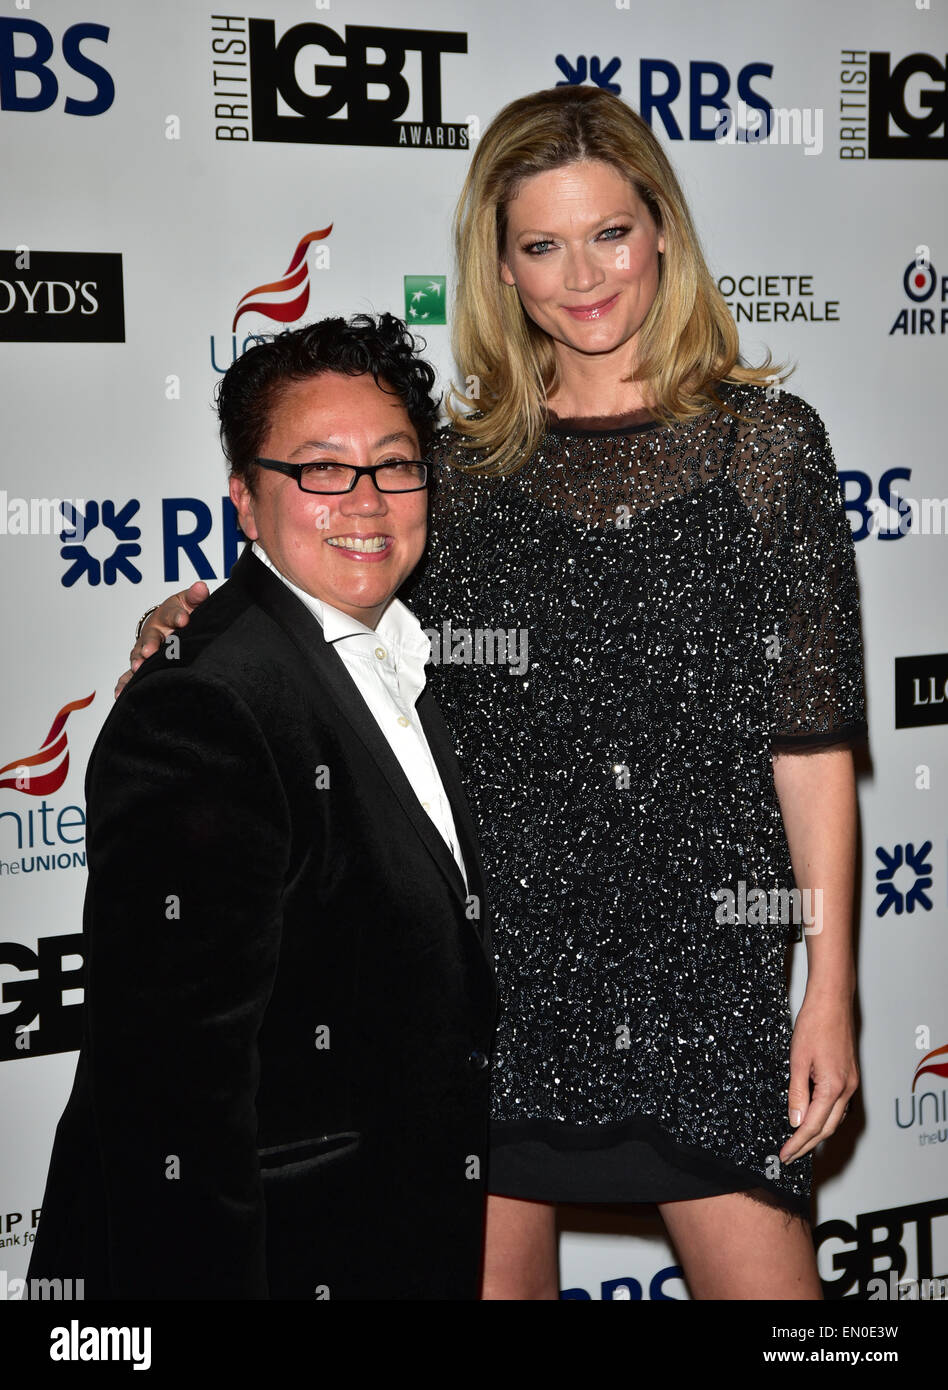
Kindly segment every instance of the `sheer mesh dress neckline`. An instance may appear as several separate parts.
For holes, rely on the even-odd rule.
[[[645,408],[638,409],[614,416],[558,416],[552,411],[547,412],[547,428],[550,433],[560,435],[600,436],[617,433],[631,433],[647,430],[665,428]]]

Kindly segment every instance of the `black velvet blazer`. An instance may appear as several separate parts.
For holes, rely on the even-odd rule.
[[[108,716],[87,772],[89,877],[84,916],[84,1032],[73,1091],[58,1128],[29,1277],[83,1278],[88,1298],[473,1299],[478,1296],[485,1194],[489,1056],[495,999],[485,902],[475,835],[446,727],[427,686],[416,706],[451,804],[469,880],[467,893],[452,855],[422,807],[358,690],[309,611],[247,548],[227,581],[198,611],[179,640],[144,663]]]

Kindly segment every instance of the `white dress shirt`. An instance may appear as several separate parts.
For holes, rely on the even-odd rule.
[[[430,643],[417,619],[397,597],[389,603],[375,631],[294,585],[276,567],[256,540],[252,546],[253,553],[302,601],[318,621],[325,641],[333,645],[399,762],[415,794],[450,849],[467,888],[467,876],[450,805],[414,705],[427,682],[424,667],[431,654]]]

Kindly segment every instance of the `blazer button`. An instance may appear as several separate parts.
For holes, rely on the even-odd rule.
[[[471,1068],[478,1071],[482,1070],[488,1066],[488,1057],[483,1051],[475,1049],[469,1054],[468,1063]]]

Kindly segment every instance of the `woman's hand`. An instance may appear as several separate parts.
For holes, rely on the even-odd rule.
[[[144,660],[158,650],[164,640],[172,631],[186,626],[192,612],[210,595],[205,581],[196,581],[188,589],[168,598],[150,614],[130,655],[130,668],[118,680],[114,692],[115,699]]]
[[[844,1117],[850,1098],[859,1086],[859,1073],[856,1059],[851,994],[843,993],[804,999],[794,1027],[790,1052],[790,1083],[788,1093],[789,1120],[796,1132],[779,1153],[780,1162],[786,1163],[806,1153],[835,1132]],[[812,1098],[809,1082],[813,1081]]]

